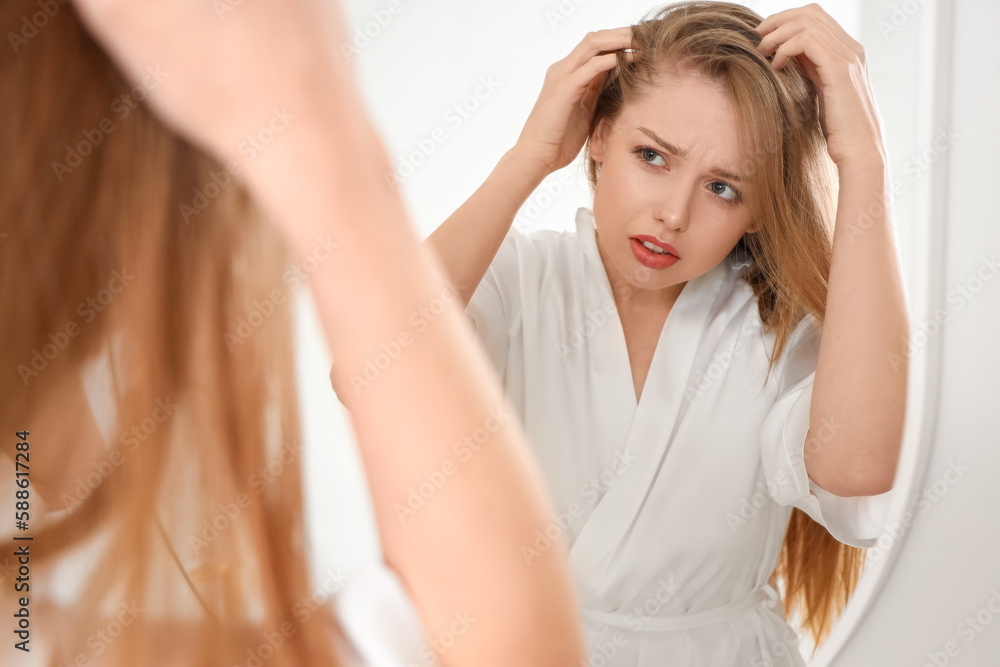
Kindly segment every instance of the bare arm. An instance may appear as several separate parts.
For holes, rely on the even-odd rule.
[[[480,188],[424,241],[424,245],[430,246],[437,254],[450,280],[461,297],[463,307],[467,305],[500,247],[519,209],[546,175],[544,167],[517,152],[516,147],[506,153]]]
[[[617,65],[617,57],[613,51],[629,47],[631,43],[631,28],[625,27],[588,33],[567,57],[548,67],[543,87],[514,148],[507,152],[481,187],[453,214],[427,238],[424,244],[435,250],[448,276],[461,297],[463,305],[467,305],[500,247],[520,207],[548,174],[569,164],[579,153],[587,137],[598,93],[606,71]]]
[[[374,132],[340,131],[346,122],[331,122],[344,112],[332,103],[327,111],[288,129],[282,145],[253,165],[252,182],[268,207],[295,229],[294,244],[305,252],[328,233],[339,246],[334,256],[313,274],[311,285],[335,360],[336,380],[355,427],[367,473],[386,561],[399,573],[414,600],[430,638],[447,631],[458,613],[476,619],[471,629],[442,656],[446,665],[578,665],[582,655],[575,600],[564,551],[560,545],[529,565],[520,551],[551,521],[549,503],[514,416],[482,351],[475,344],[457,304],[444,298],[448,286],[439,263],[419,243],[401,199],[392,193],[380,175],[389,167]],[[401,341],[401,351],[373,382],[361,384],[366,361],[374,359],[387,341]],[[444,471],[444,484],[414,512],[407,496],[436,471]],[[446,309],[425,328],[413,324],[411,316],[436,302]],[[487,442],[466,458],[455,447],[465,438],[477,437],[477,432],[489,433]],[[318,145],[342,147],[338,156],[314,149]]]
[[[880,156],[873,156],[870,161],[840,165],[840,191],[824,324],[816,370],[810,418],[810,437],[804,460],[811,478],[823,488],[839,496],[874,495],[891,490],[901,447],[906,395],[907,359],[899,354],[908,336],[909,319],[892,219],[887,170]]]
[[[825,317],[816,367],[804,461],[810,478],[822,488],[838,496],[863,496],[881,494],[892,488],[901,442],[906,401],[908,363],[906,357],[910,323],[893,220],[886,151],[881,121],[870,85],[864,48],[816,4],[780,12],[765,19],[757,29],[764,36],[759,47],[764,54],[774,53],[772,64],[780,69],[791,56],[806,64],[806,71],[823,95],[823,114],[828,151],[839,171],[839,189]]]
[[[521,552],[549,523],[551,510],[517,422],[482,351],[478,348],[454,299],[447,301],[445,276],[432,252],[420,245],[401,198],[383,181],[390,161],[365,111],[352,73],[341,60],[327,58],[327,44],[317,32],[323,24],[308,13],[314,3],[267,0],[243,4],[223,21],[201,0],[175,0],[153,3],[137,0],[78,0],[92,28],[134,78],[149,63],[160,63],[171,75],[148,99],[175,129],[223,160],[232,159],[241,140],[278,106],[294,119],[242,172],[251,190],[299,256],[310,254],[319,243],[336,250],[312,275],[311,286],[341,382],[347,387],[385,342],[397,341],[400,351],[374,381],[340,396],[350,410],[367,473],[385,556],[409,590],[430,640],[451,629],[457,615],[472,624],[440,659],[450,667],[579,666],[584,657],[575,598],[564,547],[559,542],[528,564]],[[448,461],[452,466],[446,480],[413,516],[400,517],[396,505],[406,506],[408,494]],[[482,445],[465,459],[454,448],[469,436]]]

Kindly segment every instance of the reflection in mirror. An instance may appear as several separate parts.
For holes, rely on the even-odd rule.
[[[816,69],[791,59],[778,74],[758,67],[738,26],[754,22],[746,10],[729,9],[700,21],[695,9],[673,16],[647,38],[680,47],[651,55],[599,55],[626,45],[627,32],[586,33],[630,25],[661,5],[636,2],[511,2],[502,12],[442,0],[426,3],[347,2],[350,38],[337,49],[354,64],[396,170],[385,177],[403,191],[428,243],[437,250],[538,457],[554,510],[549,530],[521,548],[526,563],[559,541],[569,550],[593,664],[658,664],[684,654],[696,664],[792,665],[807,662],[827,665],[868,601],[906,526],[885,537],[923,471],[913,397],[923,400],[923,350],[911,348],[900,294],[923,295],[913,280],[927,264],[916,212],[935,157],[924,151],[933,119],[910,112],[934,92],[922,87],[915,29],[927,16],[897,26],[886,3],[823,2],[824,15],[808,13],[846,66],[856,39],[864,48],[887,154],[892,206],[886,206],[874,161],[850,148],[866,129],[851,103],[867,100],[867,91],[830,87],[825,101],[847,100],[844,111],[813,104]],[[336,484],[311,478],[312,522],[336,515],[353,539],[320,543],[316,568],[352,567],[378,554],[369,509],[352,522],[331,508],[367,505],[351,451],[311,448],[311,456],[344,472]],[[305,408],[307,441],[339,428],[348,439],[347,417],[318,400]],[[324,359],[324,352],[305,319],[300,347],[302,359]],[[775,47],[790,38],[787,13],[767,20]],[[751,2],[745,7],[765,18],[797,6],[788,2]],[[838,165],[841,199],[822,190]],[[660,70],[659,64],[694,54],[687,68]],[[821,108],[831,141],[823,142],[815,112]],[[773,119],[797,120],[779,136]],[[455,445],[456,464],[475,449]],[[587,140],[595,114],[606,121]],[[581,95],[585,104],[572,115],[567,111]],[[730,73],[705,77],[712,65]],[[896,451],[905,439],[896,480]]]

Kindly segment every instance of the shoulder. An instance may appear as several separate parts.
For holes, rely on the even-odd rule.
[[[585,207],[578,207],[573,217],[565,227],[557,229],[551,228],[538,228],[526,230],[515,224],[509,230],[504,242],[516,245],[522,250],[540,253],[554,253],[563,252],[575,255],[579,255],[589,250],[588,246],[593,244],[594,234],[594,220],[592,211]]]
[[[549,257],[577,252],[579,252],[580,246],[578,234],[572,230],[536,229],[527,232],[512,226],[502,244],[512,246],[512,250],[516,251],[519,256],[530,257]]]
[[[515,285],[529,292],[548,284],[563,284],[571,281],[569,276],[578,274],[578,267],[582,265],[583,251],[576,231],[539,229],[528,232],[512,227],[508,232],[487,270],[487,277],[502,288],[513,289]]]

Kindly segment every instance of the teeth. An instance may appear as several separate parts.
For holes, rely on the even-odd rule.
[[[670,254],[658,246],[655,245],[649,242],[644,242],[641,243],[648,249],[654,252],[661,254]]]

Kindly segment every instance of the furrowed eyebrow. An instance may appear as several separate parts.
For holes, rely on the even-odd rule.
[[[741,184],[745,181],[738,175],[724,170],[717,169],[713,169],[709,171],[711,174],[727,180],[730,180]]]
[[[681,148],[659,137],[651,130],[641,126],[636,128],[648,136],[667,152],[682,158],[686,157],[689,153],[689,150]],[[742,178],[737,174],[716,168],[713,168],[710,173],[721,178],[740,183],[744,182]]]
[[[688,155],[689,151],[681,148],[659,137],[652,131],[647,128],[639,126],[638,129],[649,137],[655,142],[659,144],[663,149],[670,153],[682,158]]]

